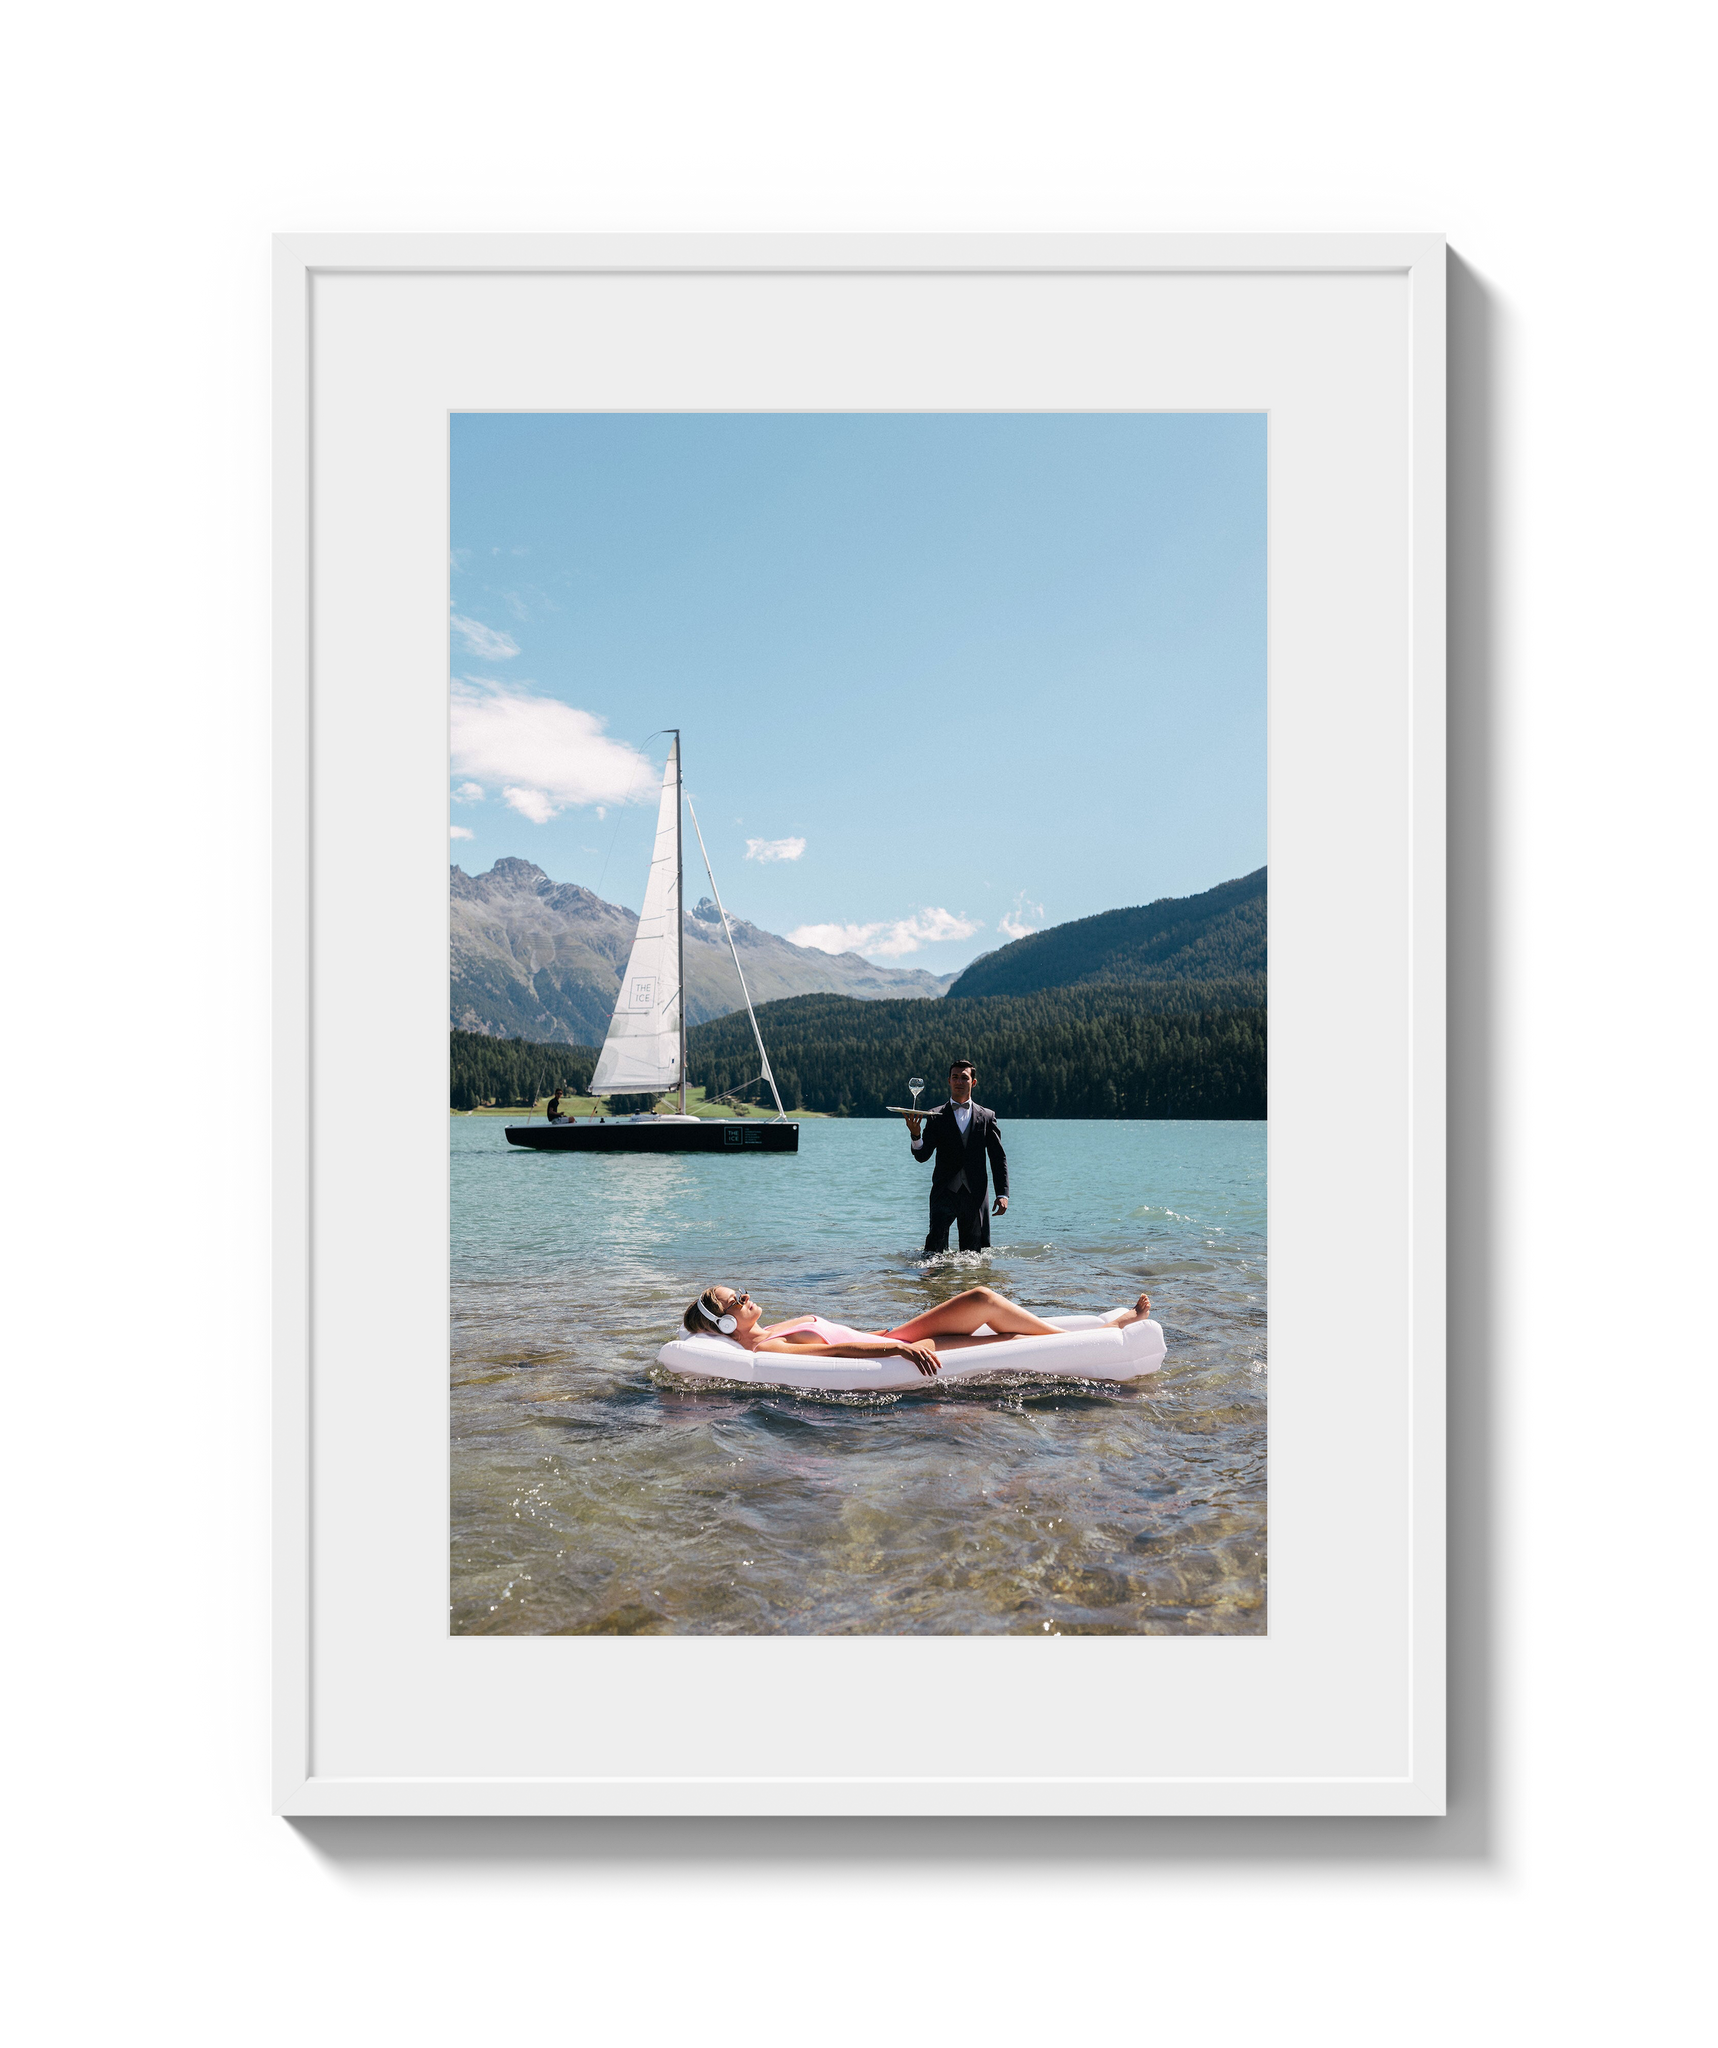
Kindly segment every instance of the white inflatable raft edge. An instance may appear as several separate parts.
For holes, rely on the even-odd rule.
[[[1127,1381],[1157,1372],[1167,1352],[1162,1327],[1151,1318],[1117,1329],[1108,1317],[1081,1315],[1046,1318],[1057,1326],[1056,1336],[1026,1336],[945,1353],[935,1379],[924,1377],[909,1360],[892,1356],[873,1362],[808,1351],[802,1358],[783,1353],[752,1353],[722,1335],[685,1335],[662,1346],[657,1363],[683,1377],[835,1392],[921,1388],[998,1373],[1022,1373],[1037,1377]]]

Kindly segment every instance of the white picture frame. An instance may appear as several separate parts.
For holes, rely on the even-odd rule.
[[[282,236],[275,250],[274,1268],[275,1804],[282,1814],[1436,1814],[1444,1811],[1444,245],[1441,236],[583,237]],[[458,1639],[446,1633],[446,1123],[366,1096],[347,1071],[340,1034],[387,1045],[398,1104],[437,1100],[445,1072],[445,416],[456,409],[1265,410],[1270,413],[1271,966],[1271,1618],[1264,1638]],[[403,908],[379,950],[352,928],[350,874],[382,867]],[[1327,1042],[1333,960],[1368,1003],[1366,1032]]]

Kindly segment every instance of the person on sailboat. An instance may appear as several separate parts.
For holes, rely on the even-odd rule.
[[[560,1107],[563,1091],[558,1088],[547,1101],[547,1119],[551,1124],[568,1123],[574,1120],[561,1112]]]
[[[986,1286],[970,1289],[888,1331],[860,1331],[815,1315],[801,1315],[765,1327],[761,1310],[745,1291],[719,1285],[707,1289],[686,1309],[682,1324],[691,1335],[722,1335],[749,1352],[805,1354],[815,1350],[826,1356],[859,1358],[897,1356],[911,1360],[926,1378],[939,1371],[938,1353],[1028,1335],[1062,1335],[1057,1326],[1040,1319]],[[1148,1317],[1149,1295],[1139,1295],[1135,1308],[1110,1319],[1116,1329]],[[989,1334],[975,1334],[983,1326]]]
[[[991,1207],[987,1198],[986,1160],[995,1174],[997,1215],[1007,1212],[1009,1194],[1007,1162],[994,1112],[972,1101],[977,1072],[970,1060],[953,1061],[949,1071],[949,1100],[925,1117],[922,1140],[918,1114],[905,1117],[913,1156],[920,1164],[935,1160],[930,1197],[929,1226],[921,1255],[925,1259],[947,1252],[950,1224],[958,1227],[958,1245],[963,1252],[989,1248]]]

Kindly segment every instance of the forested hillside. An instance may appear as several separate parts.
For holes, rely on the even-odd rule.
[[[598,1052],[591,1047],[527,1042],[521,1038],[505,1039],[455,1029],[450,1032],[450,1107],[465,1111],[484,1103],[527,1107],[559,1087],[575,1093],[585,1093],[594,1072]]]
[[[1263,1008],[1149,1009],[1136,991],[1103,987],[939,1004],[809,995],[764,1006],[757,1012],[785,1106],[847,1116],[879,1116],[905,1100],[908,1075],[925,1075],[927,1108],[944,1098],[949,1060],[969,1056],[979,1068],[978,1098],[1001,1115],[1053,1118],[1262,1118],[1266,1112],[1266,1014]],[[587,1093],[597,1050],[454,1031],[450,1033],[450,1104],[465,1111],[484,1103],[525,1107],[559,1088]],[[688,1042],[688,1080],[715,1095],[744,1089],[760,1071],[748,1021],[743,1013],[693,1028]],[[613,1099],[614,1113],[648,1106],[646,1099]]]
[[[1267,870],[1263,869],[1189,898],[1164,898],[1147,905],[1109,911],[1033,933],[974,961],[950,986],[947,999],[1030,994],[1041,990],[1109,983],[1144,985],[1185,984],[1196,990],[1199,1005],[1252,1006],[1266,1002]]]
[[[906,1081],[913,1072],[927,1077],[926,1106],[943,1099],[951,1058],[970,1057],[979,1068],[978,1099],[1005,1117],[1262,1119],[1266,1113],[1266,1013],[1263,1007],[1188,1008],[1170,1000],[1155,1006],[1140,988],[1097,987],[932,1004],[809,996],[764,1005],[757,1016],[785,1104],[840,1115],[875,1116],[908,1101]],[[749,1025],[744,1013],[698,1026],[689,1036],[689,1076],[714,1094],[737,1089],[759,1071]]]

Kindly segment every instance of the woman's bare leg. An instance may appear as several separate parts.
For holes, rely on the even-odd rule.
[[[991,1289],[982,1287],[966,1291],[883,1334],[908,1341],[972,1335],[984,1323],[1001,1338],[1030,1334],[1060,1334],[1055,1327],[1030,1313]]]
[[[881,1335],[936,1344],[940,1338],[947,1349],[1005,1341],[1022,1334],[1063,1334],[988,1287],[970,1290]],[[1125,1310],[1109,1320],[1109,1327],[1119,1329],[1148,1318],[1151,1307],[1149,1293],[1142,1293],[1131,1310]],[[984,1323],[997,1335],[980,1337],[971,1333]]]

